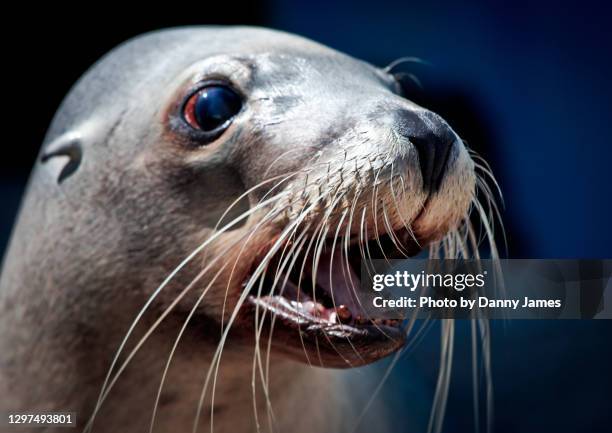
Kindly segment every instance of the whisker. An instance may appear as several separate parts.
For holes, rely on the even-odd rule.
[[[323,197],[319,196],[314,200],[312,204],[299,215],[288,226],[284,228],[281,234],[264,257],[243,290],[229,319],[228,324],[223,333],[213,356],[213,362],[208,370],[203,388],[198,403],[196,414],[193,425],[193,433],[196,433],[206,392],[214,368],[214,374],[217,375],[219,365],[222,351],[230,329],[237,316],[239,310],[246,298],[255,281],[259,276],[268,262],[278,250],[282,244],[294,227],[302,223],[306,217]],[[212,403],[214,406],[214,387],[212,393]],[[211,420],[211,429],[212,427],[212,418]]]
[[[238,216],[216,232],[199,246],[181,262],[155,290],[141,309],[133,321],[121,342],[116,352],[110,367],[103,383],[99,396],[91,416],[84,428],[85,432],[90,431],[92,427],[97,413],[105,397],[108,393],[106,389],[111,379],[111,375],[128,340],[131,335],[144,314],[158,295],[167,285],[181,269],[185,266],[195,257],[208,245],[226,231],[237,224],[241,221],[270,203],[281,198],[281,195],[271,198],[262,202],[258,205]],[[234,206],[247,194],[246,192],[233,202],[230,206]],[[250,192],[262,184],[258,184],[257,186],[250,189]]]
[[[171,362],[177,347],[188,324],[208,291],[218,276],[230,262],[226,262],[213,278],[209,284],[196,301],[195,306],[191,309],[176,338],[167,360],[157,394],[151,421],[150,428],[150,432],[152,432],[157,408],[167,373]],[[211,268],[218,258],[224,257],[225,253],[248,236],[236,261],[239,259],[242,252],[254,233],[267,221],[274,216],[275,212],[277,213],[280,211],[272,209],[262,219],[262,221],[248,232],[233,242],[228,246],[201,271],[195,278],[190,285],[184,289],[184,293],[190,290],[193,285]],[[179,293],[179,301],[182,296]]]

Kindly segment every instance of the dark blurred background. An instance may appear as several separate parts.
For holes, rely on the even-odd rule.
[[[56,108],[70,87],[93,62],[118,43],[136,34],[163,27],[191,24],[247,24],[267,26],[300,34],[382,67],[400,56],[417,56],[430,64],[413,64],[407,69],[421,79],[423,90],[415,86],[413,99],[441,114],[469,144],[491,162],[506,199],[505,219],[511,258],[612,258],[611,200],[612,130],[612,83],[610,79],[612,63],[611,7],[588,0],[569,2],[539,2],[377,1],[342,0],[333,2],[267,0],[252,2],[229,0],[221,3],[165,4],[160,12],[145,6],[129,18],[124,10],[92,4],[68,11],[33,9],[9,17],[15,26],[3,39],[4,91],[11,95],[4,107],[4,151],[0,163],[0,253],[4,250],[33,161]],[[612,324],[605,321],[514,322],[493,325],[492,359],[495,394],[495,432],[539,432],[611,431]],[[383,391],[393,411],[396,431],[422,431],[426,428],[437,372],[439,331],[435,328],[412,355],[402,360]],[[474,431],[471,404],[470,350],[467,323],[459,324],[455,361],[444,432]]]

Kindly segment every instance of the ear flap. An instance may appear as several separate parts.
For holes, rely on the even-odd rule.
[[[64,165],[59,174],[57,180],[58,184],[62,182],[77,170],[82,160],[82,152],[81,137],[73,132],[64,134],[57,138],[44,148],[41,158],[41,162],[45,163],[51,159],[57,157],[66,157],[67,161]]]

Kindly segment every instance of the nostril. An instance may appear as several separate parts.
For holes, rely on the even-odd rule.
[[[423,189],[436,192],[438,190],[444,176],[450,150],[455,142],[455,134],[445,121],[439,116],[432,112],[426,111],[420,111],[400,110],[396,125],[397,130],[401,135],[405,136],[416,149],[423,181]]]
[[[431,144],[430,140],[416,137],[409,137],[410,141],[417,150],[419,162],[423,183],[423,189],[428,190],[431,188],[435,170],[435,156],[436,148]]]

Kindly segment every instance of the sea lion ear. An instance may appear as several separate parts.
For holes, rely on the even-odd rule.
[[[62,157],[62,164],[57,177],[57,183],[59,184],[76,172],[80,165],[82,158],[82,139],[79,134],[72,132],[68,132],[58,137],[46,146],[42,153],[41,160],[42,163],[47,163],[48,161],[57,157]]]

